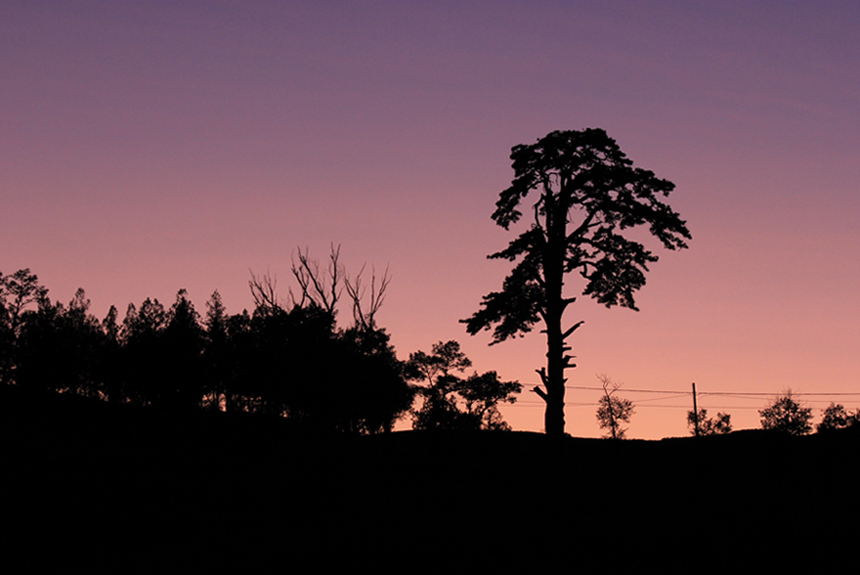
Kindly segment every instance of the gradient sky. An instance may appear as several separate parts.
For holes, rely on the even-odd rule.
[[[511,264],[485,259],[513,238],[490,219],[498,193],[511,182],[510,148],[557,130],[604,127],[633,161],[678,185],[669,201],[694,234],[689,250],[661,254],[637,299],[641,312],[604,307],[581,297],[565,317],[586,322],[571,340],[579,367],[569,373],[571,386],[597,386],[600,372],[632,389],[717,391],[774,394],[788,387],[804,393],[859,393],[855,396],[808,396],[811,407],[824,408],[831,399],[860,408],[860,228],[860,4],[854,1],[780,2],[513,2],[39,1],[7,0],[0,4],[0,272],[29,267],[61,302],[85,287],[96,316],[152,296],[169,305],[184,287],[199,309],[217,288],[231,313],[252,307],[248,270],[276,275],[283,293],[290,284],[290,256],[300,246],[322,260],[332,242],[342,245],[342,261],[353,275],[364,262],[394,277],[379,318],[402,359],[441,340],[458,339],[478,370],[497,370],[501,377],[535,384],[545,351],[541,333],[488,348],[489,334],[469,337],[457,321],[474,313],[484,293],[498,290]],[[641,438],[685,435],[690,398],[628,392],[638,406],[628,434]],[[595,420],[597,391],[570,389],[567,431],[578,436],[600,436]],[[736,428],[756,427],[765,400],[702,395],[699,407],[730,412]],[[516,429],[541,430],[543,409],[537,395],[526,393],[505,415]]]

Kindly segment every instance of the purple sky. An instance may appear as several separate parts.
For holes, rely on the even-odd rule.
[[[216,288],[232,313],[252,306],[248,271],[276,274],[284,293],[290,284],[290,256],[299,245],[321,260],[332,242],[342,245],[342,261],[353,274],[366,262],[394,275],[380,318],[402,359],[441,340],[458,339],[478,370],[497,370],[503,378],[535,383],[545,352],[541,333],[488,348],[489,334],[469,337],[458,320],[475,312],[483,294],[498,290],[511,265],[485,258],[513,238],[489,219],[499,192],[511,182],[510,148],[559,129],[605,128],[635,163],[678,185],[669,203],[686,219],[694,238],[685,253],[664,252],[637,299],[641,312],[604,308],[582,297],[568,310],[569,321],[587,321],[571,340],[580,366],[570,373],[570,386],[596,386],[601,372],[628,388],[688,391],[695,380],[700,392],[859,392],[860,367],[860,193],[860,4],[853,2],[367,2],[109,1],[56,2],[8,0],[0,7],[0,272],[29,267],[61,302],[84,286],[98,316],[152,296],[168,304],[185,287],[200,311]],[[638,408],[628,433],[641,439],[685,434],[689,398],[630,393]],[[730,412],[736,428],[755,427],[766,399],[701,396],[700,407]],[[569,390],[568,432],[597,437],[595,391]],[[517,429],[541,430],[543,406],[534,394],[524,393],[520,403],[504,412]],[[811,406],[822,409],[832,399],[860,408],[857,397],[808,397]]]

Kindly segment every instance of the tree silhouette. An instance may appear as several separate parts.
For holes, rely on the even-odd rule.
[[[816,427],[817,433],[824,433],[853,426],[860,420],[860,408],[853,414],[846,411],[843,405],[832,403],[824,410],[822,420]]]
[[[277,297],[274,280],[252,277],[251,287],[257,306],[253,314],[228,315],[217,291],[209,298],[205,320],[200,317],[184,289],[179,291],[173,304],[168,310],[156,299],[147,298],[138,307],[131,303],[121,324],[114,306],[102,322],[89,313],[89,301],[81,288],[67,306],[51,302],[35,275],[24,269],[11,276],[0,275],[0,382],[33,390],[70,393],[118,403],[127,403],[187,415],[201,409],[250,412],[288,417],[307,429],[370,433],[392,430],[395,421],[410,409],[415,392],[404,377],[404,363],[398,360],[385,330],[377,326],[375,318],[389,281],[387,272],[378,284],[375,276],[369,280],[369,301],[360,275],[350,283],[338,261],[339,253],[333,246],[329,268],[324,271],[302,252],[293,268],[302,294],[285,302]],[[507,399],[474,392],[468,404],[477,417],[493,422],[495,403]],[[352,300],[354,326],[344,329],[337,327],[335,306],[344,288]],[[492,383],[492,377],[473,381],[475,390]]]
[[[501,381],[496,371],[490,371],[479,375],[475,373],[458,383],[457,392],[463,401],[466,413],[475,421],[477,421],[480,428],[490,430],[511,430],[510,426],[504,420],[498,410],[498,405],[502,403],[515,403],[517,394],[521,392],[523,386],[516,381]]]
[[[439,342],[433,345],[431,355],[419,350],[411,354],[406,364],[406,375],[409,380],[424,382],[424,386],[418,388],[417,392],[422,398],[421,406],[413,411],[413,428],[422,430],[433,429],[476,428],[476,422],[462,413],[458,407],[455,395],[457,383],[461,380],[451,372],[460,372],[472,366],[471,362],[460,349],[459,342],[453,341]]]
[[[153,298],[145,298],[139,309],[133,304],[129,304],[119,334],[121,343],[119,385],[123,401],[142,406],[161,404],[161,381],[165,377],[164,352],[164,333],[168,318],[167,313],[160,302]]]
[[[762,428],[775,430],[794,435],[805,435],[811,431],[812,409],[802,405],[794,399],[791,388],[784,393],[779,395],[765,408],[759,411],[761,418]]]
[[[364,289],[361,284],[361,274],[351,282],[340,262],[340,247],[332,245],[327,266],[323,267],[310,258],[307,249],[294,257],[291,270],[299,288],[297,295],[290,290],[286,302],[277,296],[275,280],[270,276],[252,277],[250,284],[257,307],[251,322],[256,359],[246,364],[258,374],[252,379],[266,386],[249,394],[259,397],[267,409],[279,410],[308,426],[362,433],[372,433],[391,430],[395,421],[411,406],[414,394],[403,375],[403,365],[396,357],[387,333],[376,325],[375,316],[384,298],[384,291],[390,281],[386,273],[379,284],[372,277],[369,309],[363,306]],[[344,284],[352,303],[354,325],[346,329],[337,328],[336,318]]]
[[[121,362],[122,358],[120,338],[120,327],[118,323],[118,309],[112,305],[101,323],[101,329],[104,335],[99,364],[100,378],[103,382],[106,399],[113,403],[121,403],[125,400],[122,390],[122,371]]]
[[[188,296],[186,290],[182,289],[177,294],[175,302],[168,312],[166,324],[163,334],[162,354],[164,363],[164,375],[159,382],[162,388],[160,392],[162,403],[174,411],[192,412],[200,408],[203,400],[204,392],[204,372],[203,351],[205,343],[205,334],[200,322],[200,318]]]
[[[24,312],[29,305],[35,304],[37,308],[50,306],[50,302],[47,297],[48,289],[39,284],[37,276],[27,268],[5,276],[0,272],[0,383],[14,383],[16,379],[16,373],[20,344],[19,339]]]
[[[607,429],[607,438],[616,439],[624,439],[627,429],[621,427],[621,423],[629,423],[630,419],[634,413],[634,406],[631,400],[617,397],[613,394],[620,388],[620,384],[614,383],[606,375],[600,375],[600,379],[603,387],[604,393],[598,402],[597,418],[600,429]]]
[[[698,421],[699,435],[714,435],[727,434],[732,431],[731,418],[730,414],[719,413],[713,418],[708,418],[706,409],[700,409],[697,416],[693,410],[688,411],[687,421],[691,434],[696,435],[696,426]]]
[[[430,355],[420,351],[411,354],[406,366],[407,377],[414,381],[421,381],[424,385],[418,388],[417,392],[423,399],[420,407],[413,410],[413,428],[422,430],[431,429],[472,429],[509,430],[510,426],[503,419],[497,408],[500,403],[514,403],[522,387],[518,382],[507,382],[499,380],[497,373],[492,371],[463,378],[454,374],[472,366],[471,362],[460,349],[459,342],[453,340],[434,344]]]
[[[0,274],[0,303],[9,315],[9,322],[13,331],[17,330],[21,315],[29,304],[33,304],[45,306],[50,303],[47,298],[48,289],[39,284],[37,276],[31,273],[28,267],[5,277]]]
[[[203,356],[205,377],[204,392],[204,400],[206,409],[213,411],[219,411],[226,406],[228,395],[228,385],[230,366],[230,347],[228,343],[228,315],[219,292],[216,290],[206,303],[205,334],[205,340]]]
[[[566,340],[583,322],[565,328],[562,321],[565,310],[576,299],[564,295],[565,276],[575,271],[585,281],[582,293],[609,307],[618,305],[635,310],[634,292],[644,285],[647,266],[659,258],[641,244],[622,235],[624,231],[643,226],[669,250],[686,248],[685,240],[691,237],[683,219],[659,198],[668,195],[675,187],[671,182],[656,178],[652,172],[636,167],[602,129],[587,129],[582,131],[552,132],[532,145],[519,145],[512,148],[511,158],[515,176],[511,186],[501,193],[492,217],[497,224],[507,230],[522,217],[519,205],[529,195],[537,196],[530,207],[531,223],[505,250],[492,254],[490,258],[519,261],[504,282],[502,290],[484,296],[480,310],[464,322],[470,335],[493,327],[493,344],[530,331],[536,323],[543,322],[547,340],[547,366],[538,370],[546,391],[537,386],[533,389],[546,402],[545,429],[548,434],[559,435],[564,433],[565,370],[573,367]]]
[[[13,367],[14,377],[9,379],[21,386],[33,390],[66,392],[100,399],[106,397],[106,383],[108,376],[108,336],[97,319],[89,313],[89,302],[83,289],[78,289],[67,307],[60,302],[52,303],[46,294],[39,298],[37,310],[28,309],[20,313],[11,356],[3,361]]]

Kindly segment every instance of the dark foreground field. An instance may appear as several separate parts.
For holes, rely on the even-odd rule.
[[[535,433],[397,433],[372,437],[314,436],[289,427],[287,420],[205,414],[189,419],[58,396],[26,397],[13,387],[0,390],[0,442],[2,461],[3,558],[18,569],[81,564],[115,572],[160,572],[178,566],[183,570],[257,570],[330,572],[333,568],[367,565],[383,571],[490,571],[497,567],[555,565],[553,571],[643,571],[647,565],[698,571],[763,569],[855,562],[858,537],[858,433],[792,438],[759,431],[741,431],[722,437],[615,442],[572,438],[554,441]]]

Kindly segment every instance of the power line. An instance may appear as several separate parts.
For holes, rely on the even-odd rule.
[[[699,391],[698,395],[702,396],[706,395],[725,396],[742,398],[773,397],[781,394],[770,392],[741,392],[719,391]],[[620,387],[615,391],[630,393],[675,394],[679,396],[691,396],[693,392],[677,390],[630,388]],[[860,392],[792,392],[791,396],[860,397]],[[566,384],[565,389],[605,392],[604,388],[597,386],[579,386]],[[523,386],[538,386],[543,385],[540,383],[530,382],[522,383]]]
[[[763,396],[772,397],[776,394],[763,392],[700,392],[700,395],[723,395],[746,396]],[[812,392],[798,393],[792,392],[791,396],[860,396],[860,392],[855,393],[847,392]]]
[[[693,393],[687,391],[633,388],[620,388],[616,391],[636,393],[658,394],[662,397],[635,400],[636,406],[647,409],[655,408],[660,409],[690,409],[690,405],[671,405],[649,404],[651,402],[691,397]],[[771,398],[779,394],[764,392],[735,392],[713,391],[711,392],[699,392],[698,396],[715,396],[725,398],[734,398],[742,400],[760,400],[764,398]],[[804,392],[800,393],[792,393],[792,396],[801,396],[809,398],[822,397],[860,397],[860,392]],[[759,407],[749,406],[707,405],[705,409],[714,410],[759,410]],[[545,406],[545,402],[540,400],[521,400],[509,407],[536,408]],[[586,407],[593,408],[600,406],[598,402],[574,402],[566,401],[564,406],[578,408]],[[603,387],[565,385],[566,389],[581,391],[594,391],[605,393]],[[807,403],[818,404],[826,404],[829,400],[819,399],[807,399]]]
[[[653,401],[658,401],[669,400],[683,397],[687,397],[691,394],[677,394],[679,395],[674,395],[667,397],[659,397],[643,399],[636,400],[636,404]]]

